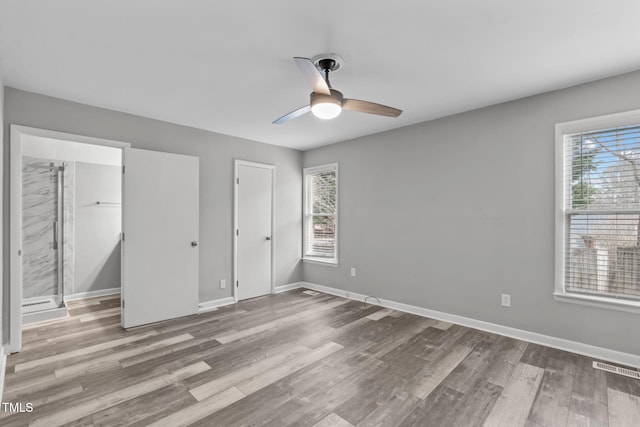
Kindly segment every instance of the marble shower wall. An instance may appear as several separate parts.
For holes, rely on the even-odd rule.
[[[58,273],[57,250],[53,250],[53,223],[56,219],[58,204],[57,195],[58,173],[38,166],[49,166],[52,160],[30,157],[23,157],[23,167],[22,171],[23,183],[23,212],[22,216],[23,226],[22,264],[23,268],[23,295],[24,299],[58,294]],[[64,191],[63,240],[59,246],[64,252],[63,273],[66,293],[72,289],[73,272],[74,188],[75,169],[72,162],[65,162],[64,183]],[[52,163],[59,165],[60,161]]]

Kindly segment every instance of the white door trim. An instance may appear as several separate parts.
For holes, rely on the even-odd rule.
[[[272,191],[271,228],[271,276],[270,280],[271,284],[271,293],[275,293],[275,243],[276,239],[275,226],[276,209],[275,190],[276,166],[267,164],[259,163],[237,159],[234,159],[234,178],[233,182],[234,190],[234,223],[232,232],[233,234],[233,279],[232,284],[234,303],[238,303],[237,280],[238,242],[238,198],[239,166],[248,166],[268,169],[272,170],[272,178],[271,187]]]
[[[10,164],[9,187],[10,191],[9,212],[9,227],[10,231],[9,252],[10,283],[9,288],[9,334],[6,352],[8,354],[20,351],[22,346],[22,320],[21,316],[22,294],[22,265],[19,253],[21,249],[22,233],[22,136],[34,136],[74,142],[120,148],[131,147],[130,143],[48,130],[18,125],[10,125]]]

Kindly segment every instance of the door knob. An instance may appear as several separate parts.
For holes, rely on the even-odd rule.
[[[192,247],[194,247],[198,246],[198,242],[196,241],[192,241],[191,244]]]
[[[271,239],[271,236],[267,236],[266,239],[268,241],[272,240]]]

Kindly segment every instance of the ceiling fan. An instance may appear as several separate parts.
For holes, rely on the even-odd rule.
[[[343,109],[390,117],[396,117],[401,114],[402,110],[371,102],[353,99],[344,98],[341,92],[332,88],[329,79],[329,72],[338,70],[342,65],[342,59],[337,55],[331,54],[317,55],[312,59],[300,57],[293,57],[296,63],[313,90],[310,96],[310,104],[295,110],[275,120],[272,124],[282,124],[303,115],[310,111],[317,117],[323,119],[332,119],[338,116]],[[324,76],[320,73],[320,69],[324,72]]]

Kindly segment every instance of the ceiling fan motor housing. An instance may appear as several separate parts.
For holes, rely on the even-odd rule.
[[[321,103],[329,103],[338,105],[342,107],[343,99],[344,99],[343,94],[339,91],[334,89],[330,89],[331,95],[321,94],[323,93],[312,92],[310,96],[310,104],[312,107],[316,104]]]
[[[317,117],[325,119],[334,118],[341,113],[343,102],[343,94],[339,91],[330,88],[331,95],[321,94],[323,93],[312,92],[310,96],[310,106],[312,111]]]

